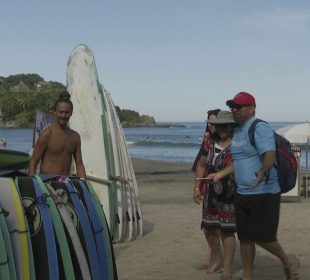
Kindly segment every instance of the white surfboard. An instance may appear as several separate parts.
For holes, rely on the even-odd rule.
[[[81,145],[83,160],[85,166],[87,178],[92,184],[103,207],[111,233],[113,232],[114,220],[115,217],[114,210],[115,189],[110,188],[111,183],[108,162],[108,156],[106,153],[107,139],[105,139],[105,133],[102,121],[104,117],[104,113],[102,103],[101,89],[98,79],[94,56],[89,48],[85,45],[79,45],[72,51],[67,64],[67,89],[70,94],[74,109],[70,122],[70,127],[78,132],[81,137]]]
[[[136,232],[135,226],[134,207],[133,200],[131,194],[131,190],[130,183],[127,173],[128,168],[127,163],[125,159],[125,148],[123,139],[121,131],[122,127],[118,123],[116,118],[114,112],[113,112],[116,130],[117,136],[118,142],[117,140],[117,145],[119,150],[120,160],[120,175],[122,179],[122,185],[123,187],[122,192],[123,198],[123,202],[122,206],[124,210],[125,227],[125,231],[123,237],[125,241],[134,240],[136,236],[135,232]],[[112,103],[110,96],[106,95],[110,98],[109,99],[110,104]],[[109,108],[115,108],[112,104]]]
[[[141,206],[139,198],[138,187],[138,186],[130,156],[127,148],[125,151],[126,153],[125,158],[129,169],[128,171],[128,175],[126,175],[130,178],[131,186],[131,192],[134,202],[135,208],[136,228],[137,226],[136,235],[141,238],[143,235],[143,222]]]
[[[91,183],[96,192],[104,210],[114,242],[135,239],[137,235],[142,237],[142,215],[138,195],[136,181],[127,147],[125,136],[111,97],[109,93],[99,83],[94,57],[90,49],[85,45],[78,45],[72,52],[68,61],[67,68],[67,88],[72,100],[74,108],[73,114],[70,120],[70,127],[78,132],[81,136],[83,160],[85,165],[87,178]]]
[[[117,113],[112,99],[110,94],[107,94],[108,100],[109,98],[110,107],[113,112],[115,126],[117,129],[118,146],[120,147],[121,153],[121,158],[122,176],[124,180],[126,188],[125,191],[127,199],[127,203],[129,207],[127,206],[128,211],[131,215],[133,225],[132,226],[132,237],[129,233],[128,239],[131,240],[138,236],[138,237],[142,237],[143,233],[143,221],[141,207],[139,199],[138,191],[138,187],[130,155],[129,154],[125,136]]]
[[[110,104],[110,99],[107,92],[103,86],[101,85],[103,101],[106,108],[107,108],[105,116],[106,116],[106,124],[109,128],[111,139],[111,144],[113,151],[113,159],[110,163],[114,165],[113,168],[113,175],[111,178],[115,183],[117,203],[116,208],[116,212],[117,218],[115,224],[113,235],[113,242],[118,242],[122,241],[126,230],[125,216],[124,197],[123,192],[124,184],[122,179],[121,168],[122,159],[121,156],[121,152],[118,143],[119,143],[118,130],[115,124],[114,119],[114,111],[113,113],[114,105]],[[113,106],[113,108],[110,107]]]
[[[51,187],[49,183],[45,184],[49,191],[59,211],[62,221],[66,228],[71,239],[74,250],[78,261],[81,273],[82,279],[92,279],[90,271],[85,254],[84,250],[78,235],[74,222],[70,216],[71,214],[69,210],[67,209],[66,205],[58,195],[56,191]]]
[[[121,240],[132,240],[133,234],[133,228],[131,211],[132,203],[127,201],[127,184],[125,179],[124,166],[123,150],[122,145],[123,145],[120,132],[120,129],[122,129],[116,110],[111,98],[110,94],[103,88],[107,102],[109,105],[111,120],[113,124],[115,136],[114,134],[115,139],[114,146],[117,151],[118,156],[117,165],[117,173],[119,177],[120,184],[118,190],[118,196],[122,196],[121,204],[123,219],[122,231]]]

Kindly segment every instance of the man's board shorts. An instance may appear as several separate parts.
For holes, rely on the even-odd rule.
[[[235,207],[236,225],[238,237],[240,241],[250,242],[265,243],[273,242],[277,240],[277,231],[279,222],[280,204],[280,193],[274,194],[267,193],[265,194],[247,195],[243,195],[236,193],[235,198]]]

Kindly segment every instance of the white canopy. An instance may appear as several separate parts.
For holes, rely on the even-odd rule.
[[[276,132],[284,137],[293,144],[296,144],[306,151],[306,172],[308,172],[308,152],[310,148],[310,125],[309,121],[304,123],[294,124],[283,127],[276,130]],[[308,182],[308,176],[306,176],[305,189],[305,195],[307,198],[308,194],[307,190]]]
[[[303,123],[288,125],[284,127],[277,129],[276,132],[284,137],[289,141],[294,144],[310,144],[310,122],[306,122],[304,123]]]

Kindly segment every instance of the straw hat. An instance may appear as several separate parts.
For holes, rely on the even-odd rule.
[[[228,111],[223,110],[219,112],[215,120],[209,121],[210,124],[215,124],[213,125],[220,124],[234,124],[236,123],[233,118],[232,113],[229,111]]]

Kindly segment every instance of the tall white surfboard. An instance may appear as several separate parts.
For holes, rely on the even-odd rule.
[[[141,237],[143,233],[142,213],[139,201],[136,180],[128,150],[123,130],[110,95],[99,82],[94,56],[89,48],[85,45],[78,45],[72,52],[69,58],[67,66],[67,88],[72,100],[74,108],[73,114],[70,120],[70,127],[78,132],[81,136],[82,154],[87,178],[91,183],[96,192],[104,210],[114,242],[119,242],[125,240],[134,240],[137,236]]]
[[[103,102],[106,109],[105,116],[106,124],[110,132],[111,140],[111,144],[113,155],[113,159],[109,162],[111,162],[111,180],[115,183],[113,186],[116,190],[116,198],[117,204],[115,208],[116,214],[116,218],[113,236],[113,242],[118,242],[122,241],[125,233],[126,227],[125,218],[126,208],[124,204],[124,198],[123,191],[124,185],[122,176],[121,171],[121,167],[122,161],[121,154],[118,143],[119,143],[118,132],[117,134],[118,129],[116,125],[115,125],[113,112],[114,104],[112,108],[107,95],[108,93],[101,84]]]
[[[143,220],[141,207],[139,197],[138,191],[138,187],[132,163],[131,158],[129,154],[125,136],[123,129],[110,94],[105,90],[104,90],[106,98],[107,98],[111,112],[115,133],[115,139],[117,139],[116,145],[120,151],[119,168],[120,168],[119,172],[123,180],[124,186],[124,190],[123,207],[125,207],[127,219],[129,218],[129,222],[127,220],[126,235],[125,239],[129,240],[133,240],[137,237],[142,237],[143,233]]]
[[[115,218],[115,189],[112,188],[112,184],[109,163],[107,132],[103,124],[105,114],[102,102],[102,93],[98,78],[94,56],[88,46],[81,44],[74,48],[69,58],[67,65],[67,89],[71,96],[71,100],[74,107],[72,116],[70,120],[70,127],[78,132],[81,137],[81,145],[83,160],[85,166],[87,178],[91,183],[96,192],[103,207],[111,233],[113,235]]]

